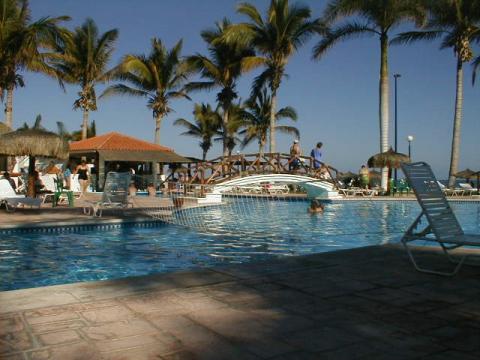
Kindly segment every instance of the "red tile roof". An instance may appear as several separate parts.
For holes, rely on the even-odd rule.
[[[70,143],[70,151],[95,151],[102,150],[125,151],[151,151],[172,152],[174,151],[170,148],[158,145],[141,140],[115,132],[111,132],[106,134]]]

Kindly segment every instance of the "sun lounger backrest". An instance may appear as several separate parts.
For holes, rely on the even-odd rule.
[[[11,185],[8,180],[4,179],[0,179],[0,198],[16,197],[17,195]]]
[[[467,190],[474,190],[476,189],[472,187],[471,184],[467,183],[459,183],[459,185],[462,189]]]
[[[56,191],[56,187],[55,183],[56,175],[50,174],[40,175],[40,180],[41,180],[45,188],[45,190],[52,192],[54,192]]]
[[[459,223],[443,193],[429,165],[424,162],[417,162],[410,164],[402,164],[401,166],[414,192],[419,203],[422,208],[437,239],[447,240],[458,236],[463,235],[463,231]]]
[[[108,204],[106,203],[127,204],[128,202],[128,190],[131,180],[131,173],[125,173],[109,172],[106,177],[102,199],[102,202]]]

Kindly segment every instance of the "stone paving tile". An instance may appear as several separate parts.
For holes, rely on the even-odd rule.
[[[272,360],[317,360],[322,359],[324,358],[320,355],[305,351],[293,351],[288,353],[280,355],[270,358]]]
[[[478,328],[468,327],[467,326],[461,327],[455,324],[455,326],[448,325],[433,330],[429,332],[429,336],[434,337],[438,343],[442,343],[449,348],[461,351],[474,352],[480,352],[480,332]]]
[[[283,336],[283,340],[289,344],[309,352],[318,352],[336,349],[337,348],[362,341],[362,338],[352,334],[350,332],[340,329],[328,326],[323,326],[297,332],[290,333]]]
[[[89,343],[84,341],[79,343],[65,345],[61,346],[57,346],[30,352],[28,354],[30,360],[99,360],[105,358]]]
[[[63,330],[65,331],[60,331],[45,333],[38,336],[38,337],[43,345],[55,345],[59,344],[68,343],[78,342],[82,340],[80,336],[76,331],[72,330]]]
[[[2,355],[27,350],[33,348],[34,344],[32,337],[27,331],[16,331],[14,332],[9,332],[4,334],[0,336],[0,355]]]
[[[91,326],[87,326],[81,329],[81,331],[89,340],[102,340],[117,339],[123,337],[155,333],[156,329],[150,324],[144,320],[140,319],[134,319],[126,321],[112,322],[106,324]]]
[[[1,317],[0,320],[0,336],[1,336],[8,333],[24,330],[25,326],[23,322],[21,317],[18,315],[12,315],[10,316]]]
[[[155,347],[156,352],[163,354],[172,352],[181,348],[181,343],[172,336],[165,334],[151,334],[149,335],[143,335],[131,336],[118,339],[96,341],[95,345],[98,350],[103,353],[113,353],[126,350],[140,348],[147,348],[151,346]],[[117,355],[113,354],[111,355],[115,357]],[[107,358],[109,356],[104,354]]]
[[[90,323],[95,324],[118,321],[123,320],[130,320],[137,316],[130,310],[122,306],[115,306],[111,307],[89,310],[80,312],[83,318],[84,318]]]
[[[16,353],[18,354],[14,354],[4,355],[0,354],[0,359],[3,360],[25,360],[25,358],[23,354],[21,353]]]
[[[452,350],[448,350],[446,351],[434,354],[431,354],[426,357],[422,358],[422,360],[458,360],[478,360],[478,357],[468,355],[468,354],[463,352]]]
[[[65,321],[49,323],[44,323],[32,325],[31,328],[33,332],[38,334],[47,332],[64,330],[73,329],[78,329],[87,325],[83,320],[73,320],[71,321]]]

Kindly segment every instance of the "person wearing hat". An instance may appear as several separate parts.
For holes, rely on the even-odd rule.
[[[289,170],[294,170],[298,168],[300,163],[301,150],[298,139],[295,139],[290,149],[290,154],[291,158],[289,164]]]

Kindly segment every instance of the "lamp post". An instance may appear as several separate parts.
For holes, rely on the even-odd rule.
[[[394,77],[394,148],[395,152],[398,152],[398,117],[397,96],[397,81],[401,76],[402,75],[397,73],[393,75]],[[395,185],[396,187],[397,181],[397,169],[394,170],[394,175]]]
[[[409,135],[407,136],[408,146],[408,155],[410,159],[411,162],[411,144],[414,139],[415,138],[411,135]]]

